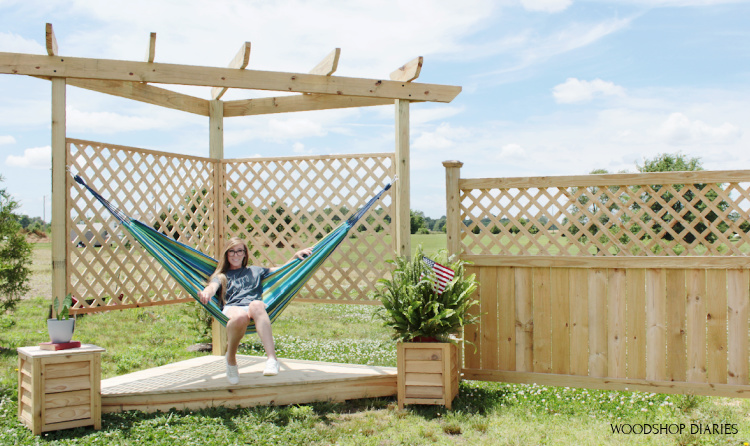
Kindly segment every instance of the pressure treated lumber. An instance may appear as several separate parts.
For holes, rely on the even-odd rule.
[[[209,106],[209,101],[174,91],[150,85],[140,82],[107,80],[67,78],[68,85],[86,89],[129,99],[204,116],[208,116]]]
[[[151,31],[149,41],[149,46],[146,55],[146,62],[151,63],[153,63],[155,59],[156,34],[156,33]]]
[[[172,408],[192,410],[219,406],[232,407],[241,406],[302,404],[318,401],[342,401],[351,399],[392,396],[397,394],[397,373],[396,368],[285,359],[280,359],[280,374],[269,377],[262,374],[266,358],[251,356],[237,355],[241,382],[237,385],[229,385],[226,380],[224,358],[220,356],[203,356],[163,366],[103,380],[101,384],[102,413],[120,412],[128,410],[139,410],[149,413],[161,410],[166,412]]]
[[[241,70],[246,68],[249,62],[251,47],[251,42],[244,42],[231,62],[229,63],[228,68],[240,69]],[[227,90],[229,88],[223,87],[213,87],[211,93],[212,98],[217,100],[221,98]]]
[[[401,67],[390,74],[390,79],[395,81],[406,82],[410,82],[417,78],[420,74],[423,61],[423,57],[419,56]]]
[[[353,78],[310,74],[208,67],[188,65],[66,57],[56,57],[0,52],[0,74],[12,74],[116,80],[233,88],[344,95],[425,101],[450,102],[460,93],[461,87],[444,85],[398,82],[389,80]]]
[[[341,48],[336,48],[330,53],[309,72],[310,74],[314,74],[326,76],[331,76],[337,69],[338,63],[340,56]]]
[[[319,110],[387,105],[395,103],[392,99],[333,95],[325,94],[301,94],[297,95],[226,101],[224,107],[226,117],[258,115]]]
[[[47,54],[50,56],[58,56],[58,46],[54,32],[53,27],[51,23],[47,23],[46,26],[46,39],[45,37]]]

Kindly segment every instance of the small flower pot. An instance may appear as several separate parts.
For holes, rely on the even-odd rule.
[[[51,343],[66,343],[71,341],[74,331],[75,319],[71,318],[66,320],[48,319],[47,324]]]

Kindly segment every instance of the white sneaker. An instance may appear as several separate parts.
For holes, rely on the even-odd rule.
[[[277,360],[269,358],[266,363],[266,366],[263,373],[264,376],[270,376],[277,375],[279,371],[279,364]]]
[[[230,365],[227,361],[226,367],[227,371],[226,372],[227,379],[231,385],[237,385],[239,382],[239,377],[238,366],[236,365]]]

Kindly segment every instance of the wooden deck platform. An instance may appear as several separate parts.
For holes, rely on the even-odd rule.
[[[265,365],[265,357],[237,355],[241,383],[233,386],[226,381],[225,360],[223,356],[205,356],[103,380],[101,384],[101,405],[103,413],[137,410],[146,412],[167,411],[172,408],[183,409],[198,409],[217,406],[232,407],[247,407],[259,405],[279,405],[298,404],[319,401],[342,401],[352,399],[397,395],[397,369],[392,367],[379,367],[285,359],[280,359],[280,373],[276,376],[263,376],[262,372]]]

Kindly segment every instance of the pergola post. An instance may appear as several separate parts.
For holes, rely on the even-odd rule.
[[[224,167],[221,161],[224,157],[223,132],[223,101],[217,99],[209,101],[209,157],[215,160],[213,168],[213,179],[214,189],[213,193],[214,209],[214,257],[218,259],[221,255],[224,236],[223,219],[223,197],[221,193],[224,182]],[[224,355],[227,349],[226,328],[213,317],[212,322],[212,354],[217,355]]]
[[[52,192],[51,232],[52,242],[52,296],[62,299],[67,293],[67,263],[66,250],[69,234],[66,233],[67,210],[66,169],[66,78],[51,78],[52,89],[51,100],[51,142],[52,176],[51,180]]]
[[[396,99],[395,104],[396,113],[395,126],[395,159],[396,163],[395,170],[398,180],[395,184],[394,202],[395,208],[394,216],[395,228],[395,246],[397,255],[404,256],[411,256],[410,231],[410,179],[409,170],[410,166],[409,145],[410,134],[409,129],[409,107],[410,101],[406,100]]]
[[[446,174],[446,219],[447,249],[449,255],[459,255],[461,250],[460,229],[461,229],[460,208],[460,191],[459,187],[460,173],[460,169],[464,164],[459,161],[444,161],[443,164]]]

